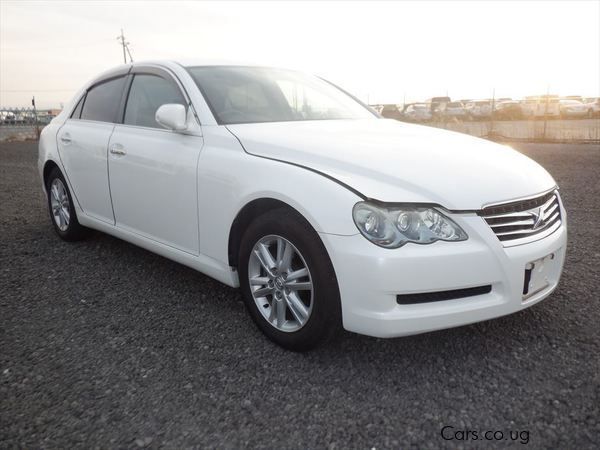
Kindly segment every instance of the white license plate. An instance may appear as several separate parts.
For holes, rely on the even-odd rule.
[[[550,284],[549,275],[552,266],[555,262],[556,255],[553,253],[541,258],[527,263],[525,269],[525,279],[523,293],[523,301],[547,288]]]

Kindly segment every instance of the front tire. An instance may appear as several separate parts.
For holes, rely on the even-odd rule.
[[[264,334],[282,347],[296,351],[310,350],[328,339],[341,329],[341,311],[339,291],[334,270],[326,250],[318,235],[306,220],[295,211],[282,208],[268,212],[254,220],[243,235],[240,249],[238,267],[241,290],[247,308],[254,321]]]
[[[66,241],[76,241],[81,240],[88,236],[90,230],[79,224],[76,214],[72,197],[65,179],[59,169],[55,167],[50,173],[46,181],[47,201],[51,220],[54,228],[59,237]]]

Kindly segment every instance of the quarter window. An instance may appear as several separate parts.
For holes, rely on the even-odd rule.
[[[81,114],[81,119],[108,122],[114,122],[117,114],[125,81],[125,77],[119,77],[99,84],[91,88],[86,95]]]
[[[163,128],[155,121],[155,115],[158,108],[165,104],[180,104],[185,105],[185,101],[177,86],[173,83],[159,76],[147,74],[137,74],[134,77],[130,90],[125,111],[124,120],[124,124],[154,128]]]
[[[85,98],[85,94],[79,101],[71,116],[71,118],[75,119],[79,119],[80,118],[83,105]]]

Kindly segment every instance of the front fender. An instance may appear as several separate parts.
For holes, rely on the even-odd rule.
[[[201,253],[224,263],[228,262],[229,231],[238,213],[249,203],[255,200],[265,198],[279,200],[297,210],[311,225],[317,232],[341,235],[353,235],[358,233],[352,219],[352,209],[355,203],[363,199],[356,192],[323,175],[301,167],[287,163],[248,154],[244,152],[237,139],[221,127],[204,127],[205,144],[199,159],[198,172],[198,191],[200,246]]]

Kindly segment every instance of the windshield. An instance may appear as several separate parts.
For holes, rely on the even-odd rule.
[[[376,118],[371,111],[350,96],[334,86],[316,77],[289,70],[258,67],[226,66],[205,66],[203,67],[191,67],[187,69],[201,91],[217,121],[221,124],[254,123],[263,122]]]

